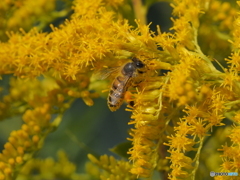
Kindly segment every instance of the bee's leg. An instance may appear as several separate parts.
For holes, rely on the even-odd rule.
[[[143,79],[137,79],[139,80],[134,80],[136,81],[132,82],[132,87],[134,87],[134,88],[138,86],[142,81],[143,83]]]

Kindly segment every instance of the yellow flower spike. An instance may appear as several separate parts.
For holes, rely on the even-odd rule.
[[[150,77],[142,83],[138,90],[138,94],[135,94],[133,99],[136,103],[133,108],[132,112],[133,114],[131,118],[135,119],[128,124],[134,124],[136,129],[132,129],[130,135],[134,138],[128,138],[133,142],[133,146],[128,153],[132,156],[129,158],[133,163],[133,167],[131,170],[131,172],[139,176],[144,177],[150,177],[154,168],[157,164],[158,155],[157,153],[158,144],[156,144],[155,140],[159,141],[160,133],[160,129],[163,125],[160,123],[160,119],[158,119],[159,112],[159,108],[161,108],[160,103],[161,91],[158,89],[163,85],[158,83],[157,84],[158,80],[163,80],[163,78],[157,79],[154,77]]]
[[[196,96],[195,90],[194,92],[193,90],[186,93],[188,94],[186,95],[189,102],[190,101],[191,102],[192,100],[193,102]]]
[[[178,132],[178,134],[185,136],[185,135],[189,134],[190,129],[190,125],[186,122],[188,121],[185,121],[182,119],[181,118],[179,123],[178,121],[178,126],[173,128],[175,129],[174,130]]]
[[[4,145],[4,147],[7,151],[11,153],[15,153],[15,150],[12,144],[8,142]]]
[[[188,100],[189,99],[185,96],[180,96],[178,100],[178,104],[176,105],[181,106],[187,104]]]
[[[219,9],[221,4],[220,1],[213,1],[210,5],[210,9],[213,10],[218,10]]]
[[[216,176],[215,175],[214,180],[225,180],[229,178],[229,180],[232,180],[230,179],[231,177],[220,176]]]
[[[8,138],[8,141],[13,145],[17,143],[17,139],[15,137],[11,136]]]
[[[206,38],[205,44],[201,43],[203,51],[204,51],[210,55],[211,54],[220,55],[222,57],[228,56],[229,53],[225,53],[226,48],[230,50],[228,40],[233,41],[231,40],[233,39],[225,37],[230,35],[235,28],[234,27],[235,23],[234,22],[237,16],[237,9],[235,5],[231,3],[227,2],[214,1],[210,1],[210,3],[209,10],[204,14],[202,18],[202,22],[199,31],[199,36],[202,38]]]
[[[168,152],[172,153],[170,157],[167,157],[167,159],[170,159],[172,163],[171,165],[173,170],[171,173],[174,177],[180,177],[185,176],[183,177],[189,176],[186,171],[182,171],[182,168],[187,169],[193,169],[192,165],[191,165],[193,161],[192,160],[192,159],[186,156],[182,153],[181,153],[177,150],[172,150]]]
[[[187,105],[185,109],[186,110],[182,110],[187,114],[187,117],[183,117],[188,120],[189,123],[193,123],[191,121],[191,119],[195,120],[194,119],[199,116],[203,116],[203,113],[200,108],[199,108],[195,106],[191,106]]]
[[[82,98],[86,105],[91,106],[93,106],[94,102],[93,101],[90,97],[90,95],[89,91],[84,91],[86,92],[82,92]]]
[[[18,130],[17,133],[17,137],[20,139],[24,139],[24,140],[29,138],[28,133],[22,130]]]
[[[12,158],[11,157],[8,161],[8,164],[13,165],[11,166],[15,165],[15,160]]]
[[[92,154],[88,154],[88,156],[89,160],[95,164],[98,164],[98,159],[94,156]]]
[[[106,154],[100,157],[100,162],[104,165],[101,165],[105,168],[107,168],[109,163],[109,159],[107,155]]]
[[[4,172],[4,175],[5,173],[8,177],[12,172],[11,168],[5,168],[3,172]]]
[[[6,176],[4,174],[0,173],[0,180],[5,180],[6,178]]]
[[[230,135],[229,136],[229,137],[231,140],[233,144],[233,145],[237,145],[240,144],[240,140],[238,135],[240,130],[240,127],[237,126],[233,128]]]
[[[79,89],[83,89],[87,88],[90,82],[89,83],[89,78],[86,78],[82,80],[79,85]]]
[[[50,106],[48,103],[44,103],[43,107],[41,109],[41,113],[44,114],[48,114],[49,111],[51,107]]]
[[[211,101],[212,105],[209,106],[212,111],[217,115],[221,113],[225,110],[229,108],[225,106],[225,104],[226,102],[224,97],[223,96],[222,97],[220,93],[215,91],[214,93],[213,91],[213,94],[211,98],[212,102]]]
[[[17,159],[16,160],[15,159],[16,163],[21,164],[23,163],[23,158],[19,156],[15,158]]]
[[[63,103],[65,99],[63,95],[61,94],[59,94],[57,95],[58,103]]]
[[[52,158],[46,158],[45,161],[46,166],[44,167],[39,167],[45,169],[47,167],[54,167],[55,162],[54,161]]]
[[[156,120],[156,116],[155,116],[152,114],[133,114],[132,117],[132,119],[137,119],[141,121],[139,122],[144,122],[144,120],[149,119],[147,120],[152,121]],[[135,121],[131,121],[127,124],[134,124],[137,123],[135,124],[139,123]]]
[[[234,126],[232,130],[231,129],[231,134],[229,136],[232,143],[233,144],[230,146],[225,145],[221,147],[223,148],[218,150],[220,151],[223,151],[223,156],[222,154],[223,160],[222,167],[222,171],[234,171],[238,172],[239,168],[240,168],[239,153],[240,153],[239,148],[239,139],[237,135],[239,132],[239,127]]]
[[[141,109],[142,113],[149,114],[155,114],[156,110],[154,107],[148,107],[150,106],[145,107],[143,105]]]
[[[188,178],[189,176],[189,174],[187,173],[188,172],[180,169],[177,168],[179,167],[175,167],[173,168],[174,170],[172,172],[172,177],[175,177],[173,178],[174,180],[175,178],[176,177],[181,178]]]
[[[104,180],[111,179],[124,179],[135,180],[136,178],[136,176],[131,174],[130,172],[131,166],[129,163],[129,162],[122,160],[117,160],[113,157],[112,156],[108,157],[107,155],[104,155],[99,158],[99,160],[92,155],[90,154],[88,154],[88,158],[89,158],[91,162],[97,165],[101,171],[94,168],[95,171],[93,172],[91,172],[91,174],[95,172],[96,173],[94,174],[99,176],[96,177],[101,177],[101,179],[106,179]],[[98,175],[99,173],[100,175]]]
[[[27,124],[23,124],[21,128],[23,130],[26,132],[29,132],[29,128]]]
[[[80,97],[80,93],[78,92],[72,91],[74,90],[69,90],[68,93],[69,96],[76,97]]]
[[[169,139],[171,139],[170,143],[171,148],[173,148],[179,151],[180,152],[184,152],[192,150],[192,148],[190,147],[194,146],[195,142],[193,140],[186,137],[182,136],[178,134],[174,137],[170,137],[168,136]]]
[[[58,161],[54,161],[52,158],[48,158],[43,160],[39,159],[32,159],[25,164],[23,168],[22,168],[19,176],[17,177],[25,178],[29,177],[34,178],[47,179],[58,178],[60,177],[66,179],[76,179],[72,177],[77,177],[78,175],[75,171],[76,169],[74,164],[70,162],[69,161],[65,153],[63,152],[59,152],[58,155]],[[37,173],[34,172],[37,171]]]
[[[28,119],[31,120],[27,122],[30,128],[31,126],[31,129],[34,125],[35,127],[36,122],[32,119],[33,120]]]
[[[31,146],[31,142],[29,141],[24,141],[23,145],[25,149],[26,148],[30,148]]]
[[[145,178],[149,177],[149,175],[151,172],[149,170],[138,167],[133,167],[130,172],[133,174],[141,174],[142,177],[147,177]]]
[[[2,170],[7,166],[5,162],[1,161],[0,162],[0,169]],[[1,158],[1,160],[2,160],[2,159]]]
[[[11,156],[11,152],[8,151],[4,149],[5,150],[2,150],[1,156],[0,156],[2,160],[7,161],[10,156]]]
[[[30,120],[32,115],[31,113],[32,111],[31,110],[27,110],[24,114],[22,118],[23,118],[24,122],[29,123]]]
[[[33,131],[36,133],[40,133],[41,129],[39,126],[35,125],[33,128]]]
[[[152,60],[154,61],[150,61],[148,65],[148,68],[151,70],[161,69],[170,70],[172,67],[172,65],[168,63],[160,61]],[[162,82],[157,82],[160,83]]]
[[[240,113],[238,112],[237,111],[234,117],[233,116],[233,121],[236,123],[240,124]]]
[[[90,27],[99,22],[99,20],[106,18],[105,22],[109,22],[111,26],[111,17],[104,17],[105,11],[100,13],[101,19],[95,17],[96,13],[92,14],[88,20],[86,21],[84,16],[81,17],[83,18],[73,17],[71,22],[66,23],[66,27],[63,26],[61,29],[55,29],[54,32],[47,37],[43,34],[39,34],[35,35],[34,40],[30,38],[22,39],[22,40],[26,45],[35,43],[33,47],[31,47],[31,51],[37,51],[34,56],[31,56],[31,62],[36,62],[37,65],[39,64],[39,56],[41,56],[42,64],[47,64],[48,67],[54,67],[55,73],[53,70],[53,74],[65,75],[68,77],[76,78],[76,74],[81,71],[82,67],[86,65],[90,66],[94,59],[93,55],[97,53],[96,57],[101,56],[108,51],[107,45],[113,44],[106,41],[103,50],[105,51],[98,53],[98,47],[102,47],[101,43],[97,47],[94,38],[94,42],[91,37],[97,37],[98,34],[107,34],[103,37],[110,38],[106,36],[108,34],[112,34],[114,32],[108,33],[107,30],[111,31],[111,29],[99,29],[95,31],[90,31],[85,27]],[[27,70],[27,68],[19,69],[20,64],[18,67],[19,75],[24,73],[30,76],[34,76],[43,72],[46,68],[43,67],[35,68],[39,66],[30,63],[30,67],[34,67],[34,71]],[[89,2],[84,4],[80,2],[82,6],[78,8],[75,8],[76,12],[76,16],[81,16],[81,13],[87,14],[93,11],[82,12],[83,9],[88,7],[84,7],[85,5],[90,7],[94,11],[94,6],[96,6],[96,12],[99,12],[100,0],[98,5],[95,1],[93,6],[89,6]],[[23,58],[21,62],[25,62],[21,65],[25,67],[29,66],[28,56],[24,55],[28,52],[23,51],[22,58]],[[42,56],[42,51],[46,53],[47,56],[45,60]],[[69,54],[69,61],[66,63],[65,59]],[[63,43],[67,48],[61,48]],[[30,32],[24,36],[27,36],[34,32]],[[49,48],[45,48],[48,41]],[[78,36],[85,33],[87,36]],[[58,61],[49,61],[49,59],[53,59]],[[86,49],[86,45],[91,48]],[[85,23],[79,23],[79,20],[83,22]],[[21,43],[17,41],[15,44]],[[37,52],[40,48],[41,52]],[[95,46],[91,47],[92,43]],[[63,50],[68,48],[68,51]],[[42,39],[41,42],[37,40]],[[13,40],[14,36],[10,39]],[[83,52],[79,51],[80,48]],[[31,42],[28,41],[31,39]],[[92,52],[90,51],[92,48]],[[61,49],[61,51],[58,50]]]
[[[49,114],[45,114],[43,117],[45,121],[42,122],[46,123],[43,125],[48,126],[51,124],[49,124],[51,119],[51,114],[47,113]]]
[[[96,178],[100,177],[100,171],[98,167],[94,164],[91,162],[87,162],[85,165],[85,171],[94,178]]]
[[[232,145],[234,146],[227,147],[229,146],[223,146],[222,145],[223,149],[219,149],[219,151],[223,151],[222,159],[223,157],[222,169],[224,171],[230,171],[234,170],[234,171],[239,169],[239,165],[240,163],[239,158],[237,158],[240,152],[239,153],[239,149],[238,145],[236,146]]]
[[[232,54],[231,52],[231,56],[229,56],[229,57],[225,59],[230,66],[231,69],[234,70],[239,71],[240,69],[240,53],[238,49],[236,52],[235,50]]]
[[[232,162],[227,160],[224,160],[224,161],[221,166],[222,166],[222,170],[226,171],[227,170],[231,170],[232,168]]]
[[[33,143],[36,144],[38,143],[40,139],[38,135],[34,135],[32,138]]]
[[[109,157],[110,162],[109,162],[112,166],[116,166],[117,164],[117,163],[116,159],[112,156]]]
[[[209,130],[205,127],[205,123],[203,123],[203,122],[200,118],[199,121],[196,122],[193,127],[190,127],[190,128],[192,132],[191,136],[192,134],[194,137],[197,136],[200,138],[202,138],[206,136],[207,136],[207,130]]]
[[[176,93],[179,95],[183,95],[185,91],[185,89],[183,87],[179,86],[180,87],[176,87],[176,91],[177,89]]]
[[[235,73],[237,72],[231,71],[230,72],[226,72],[226,73],[223,83],[222,82],[221,86],[225,87],[231,91],[232,91],[233,86],[235,82],[239,81],[239,78],[237,74]]]

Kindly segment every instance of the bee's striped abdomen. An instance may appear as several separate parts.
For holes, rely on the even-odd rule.
[[[111,111],[115,111],[121,106],[123,102],[124,96],[128,88],[128,87],[133,85],[133,79],[137,77],[138,74],[143,74],[145,73],[144,66],[145,68],[145,64],[137,58],[135,57],[133,57],[131,62],[128,63],[123,66],[119,74],[121,73],[121,75],[117,76],[115,80],[113,81],[111,89],[109,93],[108,100],[108,104],[109,108]]]
[[[126,84],[127,79],[128,81],[128,77],[118,76],[113,82],[112,87],[109,93],[108,100],[108,105],[111,111],[114,111],[118,109],[121,105],[123,101],[124,95],[127,89]]]

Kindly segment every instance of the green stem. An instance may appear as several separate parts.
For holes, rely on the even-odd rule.
[[[204,140],[204,138],[203,136],[200,140],[200,143],[198,148],[197,153],[193,161],[195,161],[195,166],[191,174],[192,174],[192,180],[196,180],[195,179],[196,172],[199,166],[199,163],[200,153],[202,149]]]
[[[135,18],[140,20],[140,23],[143,24],[147,24],[146,13],[146,8],[142,5],[142,1],[140,0],[132,0],[133,9],[134,9]]]

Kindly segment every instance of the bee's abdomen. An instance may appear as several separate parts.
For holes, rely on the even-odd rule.
[[[114,81],[112,85],[111,89],[109,93],[108,100],[108,105],[111,111],[114,111],[118,109],[121,105],[123,101],[124,95],[126,91],[126,87],[124,86],[127,85],[123,83],[125,83],[125,77],[118,76]]]

